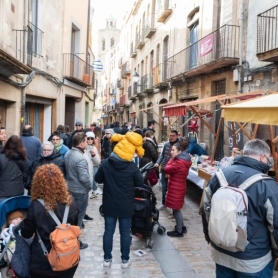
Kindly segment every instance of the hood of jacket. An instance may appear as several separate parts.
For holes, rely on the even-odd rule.
[[[122,170],[127,168],[130,164],[131,163],[132,163],[134,162],[124,161],[120,159],[118,159],[112,156],[109,156],[109,162],[113,167],[114,168],[118,170]]]
[[[247,165],[252,168],[257,170],[263,173],[267,173],[269,171],[270,167],[270,166],[251,157],[242,155],[244,156],[236,156],[234,159],[234,160],[233,164],[242,165]]]
[[[178,155],[177,154],[176,159],[181,159],[187,161],[191,161],[191,157],[188,152],[184,151],[182,152]]]

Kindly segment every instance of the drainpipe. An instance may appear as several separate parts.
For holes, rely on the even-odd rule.
[[[90,18],[90,2],[92,1],[88,0],[88,12],[87,27],[87,31],[86,46],[86,63],[89,63],[88,59],[89,57],[89,50],[88,52],[89,44],[89,34]],[[88,69],[87,68],[87,64],[86,66],[86,70],[90,70]],[[86,73],[88,73],[87,71]]]
[[[241,78],[242,62],[243,43],[243,34],[244,16],[244,4],[242,1],[241,5],[240,20],[241,24],[240,25],[240,30],[239,53],[239,61],[238,72],[239,76],[238,87],[238,93],[242,93],[242,82]]]

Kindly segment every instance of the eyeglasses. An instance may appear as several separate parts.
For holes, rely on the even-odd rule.
[[[61,139],[57,138],[52,138],[52,141],[59,141]]]
[[[77,124],[74,126],[81,126],[83,125]]]
[[[48,152],[52,151],[52,149],[43,149],[43,151]]]
[[[272,162],[270,160],[266,155],[261,155],[264,156],[266,158],[267,162],[266,164],[269,166],[272,166]]]
[[[94,138],[92,137],[87,137],[87,140],[94,140]]]

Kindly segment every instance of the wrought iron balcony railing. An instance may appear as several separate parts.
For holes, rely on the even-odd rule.
[[[149,74],[148,74],[144,75],[144,76],[140,78],[140,84],[136,87],[138,87],[138,93],[145,92],[152,92],[153,90],[153,76]]]
[[[171,5],[171,0],[157,0],[156,3],[156,14],[157,22],[164,22],[169,16],[172,12]]]
[[[128,62],[126,62],[123,66],[121,72],[121,76],[123,79],[127,78],[128,74],[129,76],[131,72],[130,66],[130,63]]]
[[[213,69],[220,68],[224,66],[232,65],[238,63],[239,53],[239,26],[231,25],[225,25],[194,43],[183,50],[164,61],[163,68],[155,69],[155,75],[161,77],[162,73],[162,80],[166,80],[181,74],[193,75],[192,71],[195,71],[203,66],[209,66],[202,70],[202,72],[210,71]],[[156,70],[160,70],[158,74],[156,74]],[[212,63],[214,66],[209,67]],[[155,78],[155,82],[158,80]]]
[[[146,23],[143,35],[146,38],[151,38],[152,36],[156,31],[155,27],[154,29],[153,16],[148,20],[150,21]]]
[[[136,48],[138,49],[142,49],[145,44],[144,37],[142,36],[142,32],[138,32],[136,35]]]
[[[125,104],[126,95],[122,95],[121,97],[120,95],[120,106],[124,106]]]
[[[137,50],[134,48],[133,41],[130,46],[130,56],[131,58],[135,58],[137,55]]]
[[[257,55],[260,61],[266,61],[272,61],[270,62],[278,61],[278,36],[277,32],[278,28],[278,5],[262,13],[257,16]]]
[[[117,88],[122,89],[124,88],[124,80],[123,80],[119,78],[117,81]]]
[[[63,77],[76,83],[83,86],[88,86],[93,87],[94,83],[94,75],[92,66],[81,59],[76,55],[71,53],[66,53],[68,54],[63,54]]]
[[[33,55],[34,57],[38,56],[42,57],[42,37],[44,32],[39,28],[31,22],[29,20],[28,26],[29,24],[29,27],[32,31],[32,49]]]

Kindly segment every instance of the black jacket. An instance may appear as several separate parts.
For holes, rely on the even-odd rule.
[[[5,197],[7,198],[15,196],[23,195],[24,191],[24,185],[27,181],[29,172],[29,168],[28,161],[21,160],[15,153],[13,159],[8,159],[3,152],[0,156],[0,198]]]
[[[143,178],[139,170],[134,162],[128,162],[120,160],[115,158],[110,157],[102,162],[95,176],[95,182],[104,184],[103,191],[103,212],[105,216],[116,217],[131,217],[134,212],[134,187],[142,187],[143,183]]]
[[[143,147],[145,151],[144,155],[141,160],[140,163],[140,168],[141,168],[145,165],[150,162],[152,162],[155,164],[158,158],[157,144],[156,146],[154,142],[152,139],[150,139],[146,138],[145,143],[144,141]]]
[[[49,263],[46,257],[43,253],[42,249],[38,241],[36,230],[38,231],[41,238],[45,245],[47,250],[50,251],[51,245],[49,238],[50,233],[54,231],[57,225],[49,214],[47,214],[44,206],[38,201],[32,201],[26,217],[20,224],[21,230],[21,235],[26,238],[31,238],[35,233],[35,237],[31,246],[30,271],[40,274],[58,274],[52,270]],[[78,210],[74,201],[70,206],[67,224],[77,225]],[[59,203],[54,211],[60,221],[62,221],[63,216],[65,208],[65,204]],[[60,273],[66,274],[67,270]]]
[[[102,139],[101,150],[101,155],[103,159],[105,159],[109,157],[112,151],[112,145],[108,139],[109,138],[105,137]]]
[[[57,165],[65,176],[66,174],[64,161],[61,157],[61,154],[59,150],[56,150],[54,149],[53,153],[50,155],[46,157],[41,156],[36,160],[34,161],[30,167],[31,181],[37,168],[45,164],[49,164],[51,163]]]
[[[145,133],[150,130],[151,131],[155,134],[155,130],[151,128],[147,127],[148,128],[144,128],[143,131],[143,137],[145,137]],[[155,143],[157,147],[155,148],[158,148],[158,144],[157,143],[156,138],[157,137],[153,136],[153,140]]]

